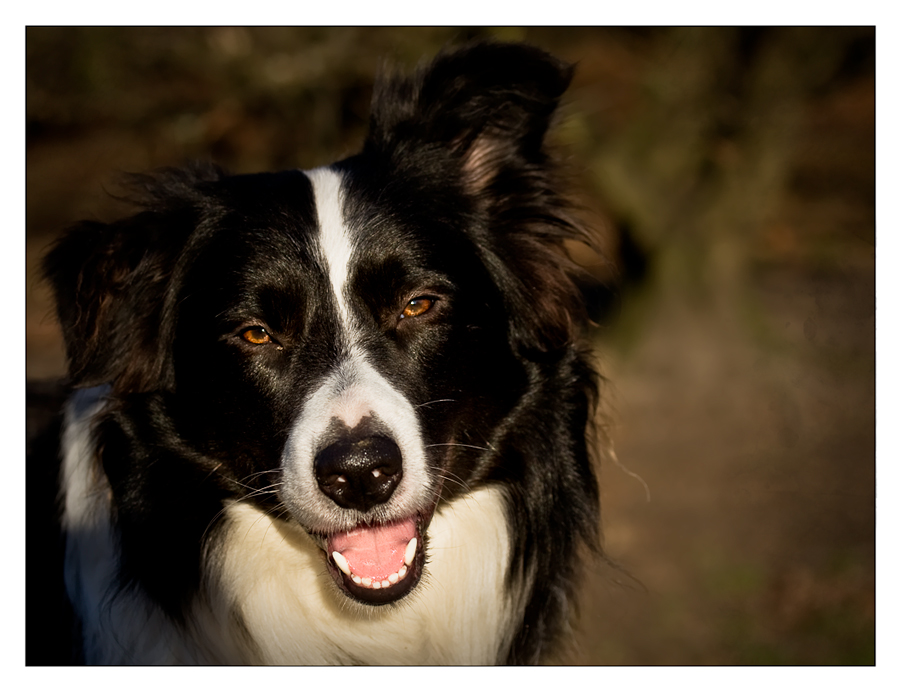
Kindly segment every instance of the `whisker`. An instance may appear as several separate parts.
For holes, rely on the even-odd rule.
[[[202,534],[201,539],[201,543],[205,541],[209,532],[221,517],[224,516],[227,508],[223,506],[211,519],[205,528]]]
[[[274,494],[274,491],[266,489],[262,489],[258,490],[249,493],[240,499],[242,500],[251,500],[256,498]]]
[[[241,480],[235,480],[234,482],[239,485],[243,487],[248,489],[255,490],[253,486],[249,485],[245,482],[265,474],[273,473],[277,473],[281,471],[281,469],[272,469],[253,473],[246,476]],[[273,485],[278,485],[281,483],[277,483]],[[274,487],[271,485],[266,487]]]
[[[220,462],[213,468],[212,468],[204,479],[205,480],[211,477],[223,464],[224,463]]]
[[[277,473],[281,472],[281,468],[274,468],[272,469],[268,469],[252,473],[246,476],[245,476],[243,480],[248,480],[255,477],[267,474],[273,473]]]
[[[242,497],[235,499],[242,501],[264,496],[274,494],[283,483],[280,481],[258,488],[251,486],[244,482],[256,477],[266,474],[279,472],[281,469],[271,469],[253,473],[248,475],[241,481],[233,480],[235,484],[250,491]],[[210,531],[213,527],[226,512],[227,507],[222,507],[209,521],[202,534],[201,540],[205,540]],[[223,465],[221,463],[211,470],[209,475],[211,475]],[[270,510],[266,509],[264,514],[269,514]]]
[[[245,488],[253,493],[257,493],[261,491],[265,491],[269,489],[276,488],[284,484],[282,481],[278,481],[259,488],[252,486],[244,484],[238,483],[241,487]]]
[[[456,443],[451,442],[447,443],[437,443],[425,445],[426,448],[430,447],[449,446],[469,448],[478,450],[483,451],[492,451],[490,447],[484,447],[473,445],[466,444],[462,443]]]
[[[439,400],[434,400],[422,403],[415,406],[414,408],[418,408],[431,405],[437,403],[451,403],[457,401],[454,399],[437,399]]]
[[[471,488],[468,483],[457,475],[443,469],[435,469],[443,481],[451,481],[455,483],[466,492],[470,492]]]

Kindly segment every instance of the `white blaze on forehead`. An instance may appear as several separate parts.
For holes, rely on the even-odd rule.
[[[319,168],[305,172],[312,184],[314,199],[319,227],[319,245],[326,262],[331,286],[335,297],[339,315],[345,328],[350,327],[350,316],[345,293],[351,257],[353,253],[353,245],[344,223],[342,177],[338,172],[329,168]]]

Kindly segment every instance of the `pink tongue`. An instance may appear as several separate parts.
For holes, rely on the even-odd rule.
[[[352,572],[359,577],[383,580],[400,569],[404,562],[404,552],[407,545],[416,534],[416,526],[413,518],[390,524],[370,527],[361,526],[348,532],[341,532],[330,537],[328,549],[330,556],[333,551],[341,553],[347,561]]]

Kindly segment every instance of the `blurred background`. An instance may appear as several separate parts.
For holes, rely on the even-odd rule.
[[[601,232],[601,256],[574,248],[592,278],[585,290],[597,325],[593,333],[605,384],[603,421],[616,450],[601,466],[604,549],[619,568],[600,562],[590,567],[571,643],[553,662],[577,664],[874,664],[875,655],[875,31],[871,28],[465,28],[31,28],[27,28],[27,272],[26,305],[27,376],[35,391],[64,374],[64,356],[47,291],[34,272],[41,255],[61,230],[82,217],[111,220],[125,211],[110,197],[119,171],[135,171],[209,158],[236,172],[316,166],[355,152],[364,137],[374,72],[384,64],[409,68],[447,43],[477,37],[529,41],[578,64],[553,139],[570,164],[586,220]]]

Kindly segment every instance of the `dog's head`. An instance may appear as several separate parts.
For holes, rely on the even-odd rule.
[[[566,269],[562,241],[579,233],[568,219],[543,142],[549,121],[571,77],[568,66],[530,47],[481,44],[442,54],[411,78],[386,78],[375,89],[370,134],[360,155],[314,171],[230,176],[213,167],[196,166],[133,179],[143,211],[113,224],[85,222],[71,230],[48,256],[44,269],[54,285],[74,385],[111,384],[113,401],[135,408],[154,401],[146,424],[168,440],[158,451],[191,460],[204,484],[214,477],[220,496],[251,502],[301,526],[320,543],[331,575],[343,592],[364,603],[394,602],[414,588],[423,572],[429,522],[438,503],[503,475],[496,457],[505,422],[527,394],[540,364],[554,359],[570,342],[580,318],[578,296]],[[145,460],[139,475],[121,458],[103,460],[120,516],[134,506],[136,475],[151,477],[156,467]],[[125,526],[141,526],[139,513]]]

